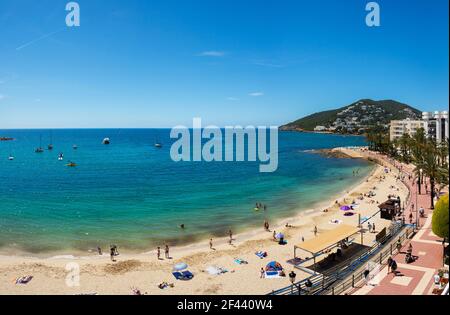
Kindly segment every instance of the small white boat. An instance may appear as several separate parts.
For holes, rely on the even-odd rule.
[[[8,159],[9,160],[11,161],[14,160],[14,157],[10,155]]]
[[[61,152],[58,157],[59,162],[60,161],[63,161],[64,157],[64,156]]]
[[[104,138],[102,142],[105,146],[106,145],[110,144],[110,138],[106,138],[105,139]]]
[[[75,150],[79,148],[78,147],[77,145],[73,145],[73,149]]]
[[[162,148],[163,145],[160,143],[155,143],[155,147],[158,148]]]

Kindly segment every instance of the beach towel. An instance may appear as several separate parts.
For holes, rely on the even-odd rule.
[[[248,262],[244,260],[240,259],[235,259],[234,261],[235,263],[240,265],[243,264],[248,264]]]
[[[228,272],[229,271],[223,268],[214,266],[207,267],[205,271],[209,273],[211,275],[220,275]]]
[[[266,252],[259,251],[254,254],[256,255],[261,259],[265,258],[266,256],[267,258],[267,252]]]
[[[23,276],[25,277],[21,277],[17,278],[15,283],[18,284],[28,284],[33,278],[33,276]]]
[[[265,278],[269,279],[280,278],[281,278],[279,274],[279,272],[275,271],[266,271],[265,274]]]
[[[305,260],[302,259],[297,257],[298,258],[294,258],[286,261],[288,263],[295,266],[300,264],[304,262]]]

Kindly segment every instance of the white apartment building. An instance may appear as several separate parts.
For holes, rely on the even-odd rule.
[[[422,114],[422,118],[425,124],[424,128],[428,136],[436,139],[436,142],[439,143],[446,139],[449,139],[449,115],[447,111],[438,112],[440,111],[433,112],[425,112]]]
[[[405,134],[409,134],[410,136],[414,135],[419,128],[422,128],[426,130],[426,125],[425,121],[420,120],[416,120],[407,119],[403,120],[395,120],[391,121],[390,128],[390,140],[393,141],[400,138]]]

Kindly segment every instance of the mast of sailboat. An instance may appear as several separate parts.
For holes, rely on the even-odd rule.
[[[50,129],[50,144],[48,144],[48,150],[52,150],[53,149],[53,145],[52,141],[53,143],[52,132]]]

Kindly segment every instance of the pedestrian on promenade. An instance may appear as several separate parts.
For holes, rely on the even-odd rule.
[[[400,237],[397,242],[397,245],[396,246],[399,253],[400,253],[402,247],[402,243]]]
[[[389,257],[387,261],[388,273],[388,274],[390,273],[393,260],[392,257]]]
[[[364,272],[365,284],[368,285],[369,283],[369,279],[370,271],[368,267],[367,267]]]

